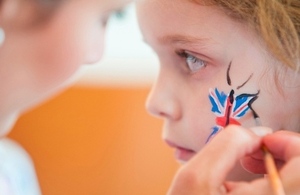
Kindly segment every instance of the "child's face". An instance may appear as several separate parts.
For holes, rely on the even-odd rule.
[[[49,16],[49,20],[33,25],[14,27],[4,24],[3,27],[6,33],[6,38],[4,43],[1,47],[1,54],[0,59],[1,63],[1,67],[0,71],[2,83],[0,87],[3,94],[0,100],[5,99],[12,102],[1,105],[0,116],[12,110],[24,109],[35,104],[54,92],[61,88],[62,84],[72,76],[78,69],[81,65],[86,64],[94,63],[102,57],[104,41],[104,36],[106,23],[110,15],[115,11],[121,8],[131,0],[70,0],[63,3]],[[14,18],[5,17],[9,21],[20,21],[18,15]],[[29,13],[30,11],[30,2],[26,3]],[[30,16],[24,10],[24,15]]]
[[[150,113],[164,119],[163,138],[169,145],[176,148],[176,158],[180,161],[187,161],[207,143],[215,135],[212,131],[218,131],[228,124],[240,124],[246,127],[256,126],[250,106],[259,115],[262,125],[271,127],[275,130],[283,128],[288,128],[292,129],[296,127],[298,119],[287,120],[286,113],[295,111],[288,101],[296,100],[295,93],[283,89],[283,93],[289,96],[292,100],[284,100],[275,86],[273,64],[275,60],[269,57],[253,32],[240,24],[232,20],[219,10],[210,6],[202,6],[187,0],[145,0],[139,2],[137,8],[139,23],[146,42],[154,49],[160,60],[160,72],[155,84],[148,98],[147,107]],[[234,92],[232,106],[238,109],[233,111],[228,102],[231,90]],[[217,96],[217,92],[225,92],[225,97]],[[237,96],[244,93],[253,95]],[[214,101],[212,96],[216,96]],[[245,100],[246,104],[242,105]]]

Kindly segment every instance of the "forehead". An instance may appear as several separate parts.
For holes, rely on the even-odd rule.
[[[162,36],[168,34],[176,37],[181,36],[186,36],[190,37],[190,40],[199,38],[202,39],[210,39],[210,37],[218,36],[222,33],[225,33],[231,29],[238,28],[238,24],[230,18],[218,8],[211,6],[204,6],[188,0],[142,0],[137,2],[137,12],[141,28],[145,37],[146,41],[151,41],[149,35],[150,34],[158,36]]]

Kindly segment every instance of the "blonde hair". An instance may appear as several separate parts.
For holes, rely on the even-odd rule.
[[[295,70],[299,70],[300,50],[300,0],[191,0],[203,5],[212,5],[220,8],[228,15],[234,19],[246,24],[258,32],[265,43],[271,54],[285,65]]]

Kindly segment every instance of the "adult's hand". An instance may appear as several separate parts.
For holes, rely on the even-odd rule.
[[[258,156],[262,143],[266,145],[277,160],[278,164],[282,167],[280,170],[280,175],[287,195],[300,194],[300,169],[298,168],[300,164],[300,138],[297,133],[284,132],[280,132],[269,135],[262,138],[257,136],[247,129],[236,126],[229,126],[221,132],[198,154],[186,164],[181,167],[174,179],[171,187],[168,193],[170,195],[197,195],[201,194],[208,195],[223,195],[228,194],[235,195],[246,195],[250,194],[263,195],[273,194],[270,184],[268,179],[258,179],[251,182],[232,182],[226,181],[226,177],[230,171],[241,158],[242,164],[250,171],[264,173],[262,158]],[[265,131],[262,126],[260,130]],[[254,167],[260,167],[258,169]]]

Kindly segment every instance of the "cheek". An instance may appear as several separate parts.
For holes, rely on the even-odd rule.
[[[56,38],[60,38],[58,37],[48,39],[48,42],[45,47],[40,47],[35,58],[36,60],[34,64],[35,68],[34,67],[35,73],[35,77],[39,84],[40,90],[46,90],[47,88],[51,88],[56,87],[72,76],[84,61],[84,49],[81,49],[82,45],[79,41],[74,41],[69,38],[64,40],[62,37],[59,42]]]
[[[94,63],[101,59],[103,53],[104,37],[104,29],[99,27],[99,25],[94,25],[94,23],[90,23],[92,24],[81,25],[85,27],[79,29],[74,27],[72,32],[59,31],[59,33],[53,34],[49,33],[46,38],[44,36],[40,41],[45,43],[39,45],[38,51],[39,51],[36,55],[37,62],[35,63],[36,67],[35,69],[36,71],[37,79],[42,87],[55,87],[59,85],[70,77],[78,70],[81,65],[85,64]]]
[[[193,140],[195,148],[197,148],[201,149],[205,144],[207,140],[207,139],[211,132],[213,127],[215,124],[215,115],[212,113],[211,109],[212,107],[210,103],[208,95],[209,93],[209,88],[202,90],[197,89],[202,93],[198,93],[200,94],[196,96],[195,94],[191,95],[195,97],[186,102],[194,102],[194,105],[190,105],[186,107],[189,108],[185,110],[186,114],[188,128],[186,129],[191,129],[191,134],[193,134],[189,136],[193,137]]]
[[[259,97],[255,103],[254,102],[253,107],[259,116],[261,120],[261,122],[263,126],[267,126],[275,130],[279,129],[284,128],[283,124],[291,118],[291,117],[286,118],[286,116],[290,116],[290,114],[286,114],[289,112],[289,104],[287,100],[282,96],[278,93],[273,93],[268,91],[264,89],[262,89]]]

